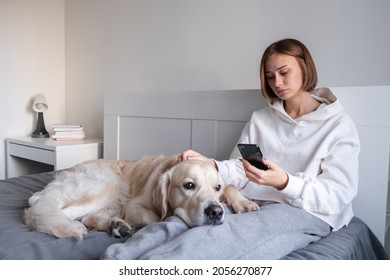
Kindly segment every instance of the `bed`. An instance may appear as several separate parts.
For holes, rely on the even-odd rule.
[[[113,94],[105,95],[104,108],[104,159],[135,159],[145,155],[176,154],[190,148],[216,159],[227,159],[244,125],[249,118],[252,111],[266,105],[258,90],[228,90],[229,91],[173,92]],[[354,202],[355,217],[348,226],[287,255],[282,259],[389,259],[384,249],[386,231],[386,217],[388,194],[388,188],[390,136],[390,120],[381,116],[387,111],[384,102],[378,105],[375,100],[386,98],[390,91],[390,86],[381,87],[332,88],[357,124],[362,143],[359,192]],[[114,239],[107,233],[91,230],[81,242],[71,238],[60,239],[44,234],[32,231],[23,225],[23,210],[28,206],[27,200],[35,192],[40,190],[55,177],[56,171],[18,177],[0,181],[0,259],[77,259],[99,259],[108,255],[112,247],[126,249],[127,239]],[[368,114],[360,114],[374,104],[377,109]],[[375,168],[370,162],[374,157],[376,163]],[[115,255],[107,257],[115,260]],[[349,102],[353,97],[354,103]]]

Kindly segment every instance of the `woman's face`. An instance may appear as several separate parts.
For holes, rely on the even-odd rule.
[[[302,70],[296,58],[292,56],[277,53],[270,56],[266,61],[264,66],[264,70],[265,77],[269,85],[278,97],[283,100],[287,100],[292,98],[302,93],[302,87],[303,81]]]

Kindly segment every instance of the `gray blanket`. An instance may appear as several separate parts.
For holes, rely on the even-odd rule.
[[[127,240],[112,238],[109,234],[93,230],[89,232],[82,242],[69,238],[59,239],[49,235],[32,231],[23,224],[23,211],[28,205],[28,198],[35,192],[44,188],[49,181],[53,179],[55,172],[45,173],[21,177],[0,181],[0,259],[74,259],[79,260],[83,259],[116,258],[118,251],[134,250],[129,248],[130,240],[122,245]],[[387,259],[384,249],[378,240],[363,221],[355,217],[348,227],[344,228],[287,255],[283,259]],[[165,222],[167,226],[168,239],[170,234],[175,234],[176,229],[187,230],[186,226],[179,218],[172,217]],[[154,227],[147,227],[137,233],[133,238],[140,236],[144,238],[157,237],[152,231]],[[198,234],[207,228],[197,230]],[[164,238],[157,243],[165,243]],[[151,248],[140,248],[147,251]],[[142,232],[148,233],[142,236]]]
[[[198,236],[204,236],[208,234],[208,226],[197,228],[192,232],[178,217],[171,217],[162,222],[158,226],[154,225],[144,228],[138,232],[131,238],[124,243],[111,245],[102,256],[102,259],[136,259],[140,258],[161,259],[172,259],[165,252],[171,250],[184,250],[189,253],[191,259],[215,259],[215,255],[219,259],[234,259],[223,254],[218,255],[218,252],[210,254],[198,249],[203,239]],[[286,260],[365,260],[388,259],[383,247],[379,241],[363,221],[356,217],[354,217],[349,225],[318,240],[309,244],[303,248],[294,251],[280,258]],[[234,231],[230,232],[226,231],[221,240],[214,238],[215,242],[207,252],[217,250],[219,246],[223,246],[228,242],[231,248],[223,248],[223,252],[233,253],[236,251],[247,252],[241,255],[236,259],[259,259],[255,256],[260,256],[264,259],[276,259],[264,256],[263,247],[257,246],[255,234],[248,234],[248,238],[247,242],[233,242],[240,239],[234,238]],[[186,234],[184,240],[179,236],[184,233]],[[270,252],[270,255],[278,254],[278,252]],[[231,223],[227,219],[224,223]],[[277,244],[274,250],[278,251]],[[241,215],[240,219],[245,217],[245,215]],[[241,246],[245,246],[245,248],[236,248]],[[248,228],[248,232],[252,230],[252,228]]]
[[[73,259],[77,260],[82,259],[98,259],[102,253],[109,245],[120,242],[124,242],[126,240],[112,238],[109,234],[92,230],[84,239],[82,243],[72,238],[59,239],[49,235],[32,231],[23,224],[23,210],[28,207],[28,199],[33,193],[42,189],[47,183],[53,179],[55,172],[45,173],[21,177],[0,181],[0,259],[16,260],[19,259],[33,259],[60,260]]]

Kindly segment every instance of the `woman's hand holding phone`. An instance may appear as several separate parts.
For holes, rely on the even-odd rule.
[[[256,144],[238,144],[238,148],[240,151],[244,159],[243,161],[243,165],[245,172],[247,178],[251,181],[258,184],[272,186],[279,190],[283,189],[287,186],[288,180],[288,174],[276,164],[269,160],[263,159],[262,154],[259,148]]]

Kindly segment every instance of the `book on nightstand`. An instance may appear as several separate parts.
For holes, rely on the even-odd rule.
[[[68,140],[83,140],[86,138],[84,128],[80,125],[75,125],[61,124],[57,124],[52,126],[53,133],[51,137],[55,140],[61,141]]]

